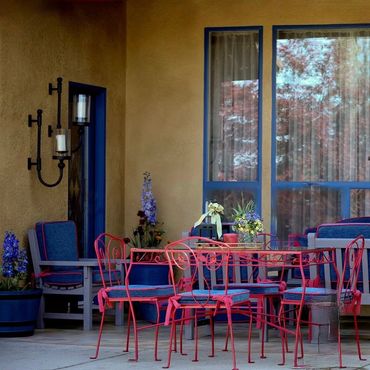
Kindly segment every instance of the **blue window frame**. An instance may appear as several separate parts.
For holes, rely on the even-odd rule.
[[[257,205],[257,212],[261,212],[261,144],[262,70],[262,27],[239,27],[205,28],[204,127],[203,206],[208,201],[215,201],[223,205],[225,209],[225,220],[229,222],[232,210],[240,200],[247,201],[252,198]]]
[[[367,158],[370,148],[368,141],[370,130],[368,116],[370,105],[368,98],[370,90],[370,24],[352,25],[273,26],[273,53],[272,156],[271,175],[272,193],[272,231],[284,238],[291,233],[301,233],[307,227],[311,227],[324,222],[333,222],[343,218],[362,216],[370,211],[370,167]]]

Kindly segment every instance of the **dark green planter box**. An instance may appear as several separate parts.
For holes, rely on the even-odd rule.
[[[33,335],[36,324],[40,303],[42,293],[42,289],[32,289],[34,290],[14,291],[0,291],[0,337],[7,337],[28,336]]]

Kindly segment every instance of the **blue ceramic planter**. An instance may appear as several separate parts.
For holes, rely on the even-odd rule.
[[[130,274],[130,284],[164,285],[170,283],[168,282],[169,266],[167,265],[161,265],[149,264],[147,265],[135,265],[132,270]],[[156,320],[156,307],[154,304],[146,303],[140,303],[137,308],[138,316],[142,319],[154,323]],[[161,310],[161,317],[160,322],[163,322],[165,313],[164,310]]]
[[[15,291],[0,291],[0,337],[5,337],[28,336],[33,335],[36,324],[42,292],[42,289],[31,289],[33,290]]]

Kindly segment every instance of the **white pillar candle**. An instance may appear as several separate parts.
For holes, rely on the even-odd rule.
[[[78,96],[77,107],[77,118],[82,121],[85,120],[86,116],[86,96],[84,95],[80,95]]]
[[[56,150],[59,152],[66,152],[66,136],[63,134],[60,134],[56,135],[57,146]]]

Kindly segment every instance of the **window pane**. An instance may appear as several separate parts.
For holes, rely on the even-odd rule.
[[[208,137],[209,141],[208,152],[208,181],[252,181],[257,179],[258,165],[258,31],[218,31],[210,33],[209,44],[209,83]]]
[[[326,222],[334,222],[339,221],[341,212],[340,207],[340,192],[336,190],[319,187],[301,189],[289,189],[279,190],[277,196],[277,234],[281,240],[287,240],[290,233],[303,233],[307,227],[313,227]]]
[[[370,214],[370,189],[355,189],[351,191],[351,217],[369,216]]]
[[[282,30],[278,31],[277,50],[276,96],[277,100],[276,135],[276,151],[277,181],[368,181],[370,177],[370,167],[367,158],[370,152],[370,29],[359,29],[319,30]]]
[[[256,204],[257,202],[256,198],[252,192],[245,191],[229,190],[210,190],[207,195],[207,199],[211,202],[216,202],[224,206],[224,216],[222,220],[224,222],[231,222],[232,218],[233,208],[236,208],[238,203],[242,205],[242,199],[246,204],[249,200],[253,200]]]

